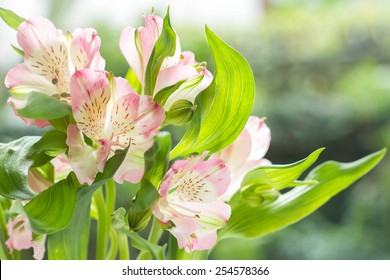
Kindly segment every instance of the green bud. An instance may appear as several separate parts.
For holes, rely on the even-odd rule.
[[[267,185],[263,185],[251,186],[242,190],[241,191],[241,196],[244,201],[249,205],[253,207],[257,207],[266,205],[274,201],[278,198],[280,194],[278,190],[277,190],[271,185]]]
[[[183,99],[175,102],[167,113],[165,123],[171,125],[180,126],[184,125],[190,121],[191,121],[193,115],[196,108],[196,105],[192,104],[190,101]]]
[[[152,212],[151,209],[149,209],[141,211],[132,211],[130,208],[128,215],[128,221],[130,229],[136,232],[142,230],[146,228],[150,220]]]

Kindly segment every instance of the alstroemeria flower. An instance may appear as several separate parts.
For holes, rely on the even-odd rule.
[[[179,248],[185,248],[186,251],[190,252],[194,250],[204,250],[212,248],[216,242],[217,238],[217,229],[222,228],[229,219],[231,212],[230,206],[219,199],[225,192],[230,182],[230,172],[221,159],[211,158],[205,161],[206,153],[201,156],[195,156],[175,162],[165,176],[161,185],[160,191],[161,197],[153,208],[153,213],[160,222],[169,226],[173,226],[169,230],[175,237],[178,242]]]
[[[31,230],[28,219],[24,216],[20,215],[15,218],[9,220],[7,226],[7,230],[9,238],[6,242],[7,247],[11,252],[14,250],[21,250],[26,249],[33,248],[34,252],[33,258],[38,259],[43,259],[45,250],[45,245],[46,235],[34,234]]]
[[[164,105],[164,108],[167,112],[176,100],[185,99],[193,102],[198,93],[199,93],[209,86],[212,80],[212,75],[206,68],[206,63],[197,63],[192,52],[181,52],[179,37],[177,35],[176,48],[174,55],[165,59],[158,75],[153,95],[155,96],[161,89],[174,85],[179,82],[184,81],[184,83],[172,94]],[[140,27],[137,29],[130,27],[125,28],[122,33],[120,39],[120,48],[126,59],[140,81],[142,88],[144,87],[145,74],[148,63],[155,44],[161,33],[163,26],[163,21],[160,17],[153,15],[144,16],[145,20],[145,27]]]
[[[268,160],[263,158],[265,155],[269,147],[271,139],[271,133],[269,128],[265,123],[265,118],[259,118],[252,115],[248,120],[248,121],[243,130],[236,140],[226,148],[214,154],[213,157],[223,159],[231,172],[231,183],[228,189],[222,198],[227,201],[239,190],[242,181],[245,175],[250,171],[260,166],[272,164]]]
[[[68,130],[67,144],[69,148],[69,156],[70,162],[80,182],[91,184],[98,172],[103,170],[106,160],[114,154],[116,150],[122,150],[129,146],[128,152],[123,163],[114,176],[114,180],[121,183],[125,181],[136,183],[140,181],[144,172],[144,152],[152,146],[153,142],[152,136],[157,132],[165,117],[162,107],[148,96],[141,96],[134,91],[126,80],[121,78],[107,78],[107,72],[85,69],[75,73],[71,79],[71,85],[72,109],[77,125],[69,125]],[[92,141],[92,145],[87,145],[84,140],[83,133]]]
[[[103,70],[105,66],[105,61],[101,56],[99,51],[100,45],[100,39],[97,35],[96,30],[90,28],[82,29],[78,28],[71,34],[65,35],[62,31],[56,28],[48,19],[41,17],[34,17],[20,24],[17,34],[17,40],[25,55],[24,59],[24,63],[18,65],[9,71],[4,82],[10,90],[11,96],[8,103],[14,108],[21,108],[25,106],[24,102],[28,93],[34,91],[46,94],[64,101],[70,103],[70,89],[69,84],[71,75],[76,71],[82,69],[87,68],[99,70]],[[31,120],[23,118],[28,125],[34,124],[41,127],[49,123],[43,120]]]

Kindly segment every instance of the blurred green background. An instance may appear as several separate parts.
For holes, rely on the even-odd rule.
[[[266,117],[272,132],[271,147],[266,157],[274,163],[290,163],[303,158],[318,147],[327,147],[317,163],[332,159],[339,161],[352,161],[384,147],[390,147],[390,4],[385,1],[352,1],[298,0],[292,1],[272,0],[266,1],[243,1],[243,5],[251,3],[257,16],[251,18],[250,25],[242,26],[227,15],[222,23],[219,18],[214,31],[246,57],[252,68],[256,79],[256,99],[253,114]],[[378,167],[353,186],[331,200],[316,212],[300,222],[280,231],[256,240],[225,240],[212,251],[212,258],[219,259],[390,259],[390,161],[387,156]],[[123,26],[119,27],[96,16],[87,24],[96,28],[103,42],[101,52],[107,63],[107,70],[112,70],[116,75],[124,76],[128,66],[118,49],[118,40]],[[213,65],[202,28],[185,22],[177,23],[173,14],[172,21],[180,37],[183,50],[192,50],[199,61],[207,60],[211,69]],[[24,125],[9,113],[6,103],[8,97],[6,89],[2,85],[0,97],[0,142],[7,142],[25,135],[40,135],[42,131]],[[44,14],[60,28],[73,30],[64,11],[66,5],[74,5],[76,1],[50,1]],[[124,188],[117,205],[128,204],[132,190]],[[162,16],[169,1],[160,1],[156,6],[156,12]],[[142,24],[141,12],[137,18],[128,23],[137,26]],[[3,70],[0,75],[2,81],[8,70]],[[228,6],[231,1],[215,1]],[[218,6],[210,13],[220,14]],[[5,25],[1,22],[0,31],[6,29]],[[171,3],[171,11],[175,11],[175,4]],[[2,63],[6,58],[0,55]],[[180,132],[173,135],[177,138]],[[2,45],[10,43],[2,41]],[[190,17],[196,18],[196,13]]]

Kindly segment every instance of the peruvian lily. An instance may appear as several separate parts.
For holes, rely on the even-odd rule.
[[[101,56],[99,51],[100,45],[100,39],[97,35],[96,30],[91,28],[83,29],[78,28],[71,34],[66,34],[59,30],[48,20],[42,17],[34,17],[20,24],[17,34],[17,39],[20,46],[24,52],[24,63],[19,64],[8,72],[5,81],[6,86],[10,89],[11,96],[8,102],[13,109],[19,109],[25,107],[25,100],[28,94],[33,91],[43,93],[71,104],[69,83],[71,76],[75,71],[86,68],[103,70],[105,66],[105,61]],[[21,118],[29,125],[35,125],[42,127],[49,123],[45,120],[32,120]]]
[[[167,112],[176,101],[184,99],[193,102],[196,96],[202,91],[209,86],[212,80],[212,75],[206,68],[206,64],[197,62],[194,57],[194,53],[186,52],[181,53],[181,48],[179,39],[177,35],[175,51],[173,57],[166,57],[158,74],[153,94],[154,98],[162,89],[178,84],[179,86],[162,105]],[[125,28],[122,33],[120,39],[120,48],[126,59],[140,82],[142,89],[144,88],[145,78],[145,74],[148,63],[155,44],[161,33],[163,26],[163,21],[160,17],[153,15],[145,16],[145,27],[141,27],[137,29],[130,27]]]
[[[9,237],[6,242],[7,247],[11,252],[14,250],[18,250],[18,251],[26,249],[33,248],[34,252],[33,258],[41,260],[43,259],[45,251],[45,245],[46,235],[37,234],[33,233],[30,227],[28,219],[24,216],[20,215],[15,218],[9,220],[7,224],[7,232]]]
[[[81,183],[92,183],[97,173],[102,171],[108,158],[114,155],[116,150],[122,150],[129,146],[128,151],[123,163],[114,175],[114,181],[121,183],[128,181],[134,183],[140,182],[144,172],[144,152],[153,145],[153,134],[157,133],[160,126],[164,120],[165,116],[163,109],[158,103],[152,101],[150,96],[141,96],[135,92],[127,81],[121,78],[115,78],[103,71],[94,71],[85,69],[75,73],[72,77],[70,87],[73,114],[77,125],[72,124],[68,126],[67,144],[69,148],[69,154],[70,163]],[[91,140],[90,146],[85,143],[83,133]]]
[[[230,172],[221,159],[210,158],[206,161],[207,152],[200,156],[193,156],[184,160],[180,160],[175,162],[165,176],[161,184],[160,191],[161,196],[153,208],[153,213],[160,222],[171,228],[169,230],[177,240],[179,248],[184,248],[188,252],[195,250],[204,250],[212,248],[216,242],[217,238],[217,229],[222,228],[227,222],[230,216],[231,212],[230,206],[220,200],[220,196],[224,194],[230,182]]]
[[[243,130],[236,140],[226,148],[214,154],[213,157],[223,159],[231,172],[231,181],[230,186],[222,198],[227,201],[240,189],[241,182],[246,174],[247,173],[257,167],[271,164],[271,162],[263,158],[265,155],[269,147],[271,139],[271,133],[269,128],[265,123],[265,118],[259,118],[252,115],[248,120],[248,121]]]

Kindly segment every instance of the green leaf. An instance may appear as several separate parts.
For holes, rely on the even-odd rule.
[[[169,153],[171,145],[171,138],[169,133],[165,132],[162,132],[158,135],[154,136],[154,144],[145,154],[145,173],[141,182],[141,186],[129,210],[128,217],[130,228],[135,231],[142,230],[147,224],[151,215],[150,209],[159,197],[159,194],[157,190],[163,177],[167,170],[169,159]]]
[[[153,100],[159,103],[163,106],[164,106],[167,100],[171,94],[179,89],[180,87],[186,80],[182,80],[173,85],[166,87],[157,92]],[[202,76],[199,77],[202,78]]]
[[[258,206],[261,204],[271,202],[279,197],[279,191],[287,187],[292,187],[298,184],[296,181],[302,173],[312,165],[317,159],[320,154],[325,148],[322,148],[315,151],[306,158],[292,164],[284,165],[272,165],[259,167],[247,173],[242,182],[241,185],[240,191],[235,194],[231,201],[231,205],[244,202],[249,203],[253,206]]]
[[[148,95],[153,96],[154,91],[157,78],[159,72],[164,61],[166,57],[170,57],[174,55],[176,48],[176,40],[177,36],[171,25],[170,21],[169,12],[169,6],[166,15],[163,22],[163,26],[161,34],[157,40],[154,47],[148,62],[146,69],[145,75],[144,90],[144,94]]]
[[[112,224],[113,228],[119,232],[126,234],[131,240],[133,246],[142,251],[146,251],[151,253],[152,257],[156,260],[160,260],[164,259],[165,247],[163,247],[153,244],[148,241],[144,239],[137,233],[133,231],[129,230],[129,226],[127,225],[125,217],[126,215],[126,210],[123,208],[119,208],[113,213],[112,218]]]
[[[144,156],[145,160],[145,173],[143,178],[149,180],[157,189],[161,181],[167,170],[169,159],[169,152],[171,148],[171,138],[169,132],[162,132],[158,135],[154,136],[154,143],[152,147],[146,152]]]
[[[32,92],[27,95],[26,102],[26,106],[20,109],[16,109],[19,114],[24,117],[34,119],[42,119],[51,120],[60,118],[70,114],[71,113],[71,109],[70,105],[53,97],[47,95],[42,93],[36,92]]]
[[[24,57],[25,54],[24,54],[23,50],[22,50],[11,44],[11,46],[15,52],[23,57]]]
[[[42,234],[50,234],[65,228],[70,222],[73,215],[76,203],[76,187],[73,180],[63,179],[48,189],[40,193],[24,206],[25,211],[29,219],[33,231]]]
[[[137,93],[141,94],[142,92],[142,86],[138,78],[133,70],[133,69],[130,68],[127,73],[125,79],[126,77],[126,79]]]
[[[116,171],[122,163],[127,153],[128,148],[112,157],[107,161],[102,173],[98,173],[94,182],[92,185],[88,186],[78,187],[76,195],[76,205],[74,214],[69,225],[65,229],[48,236],[48,245],[49,259],[63,259],[74,260],[72,259],[82,260],[87,259],[88,253],[88,248],[90,225],[90,206],[93,193],[102,185],[113,177]]]
[[[219,237],[243,237],[250,238],[259,237],[283,228],[302,219],[313,212],[328,201],[331,198],[349,186],[367,173],[379,163],[386,153],[386,148],[354,162],[348,163],[343,163],[332,161],[323,163],[309,173],[305,180],[310,181],[311,185],[297,187],[282,195],[278,199],[271,203],[264,206],[256,207],[252,207],[246,204],[242,204],[233,208],[231,217],[226,227],[219,231]],[[318,182],[313,185],[313,181]]]
[[[227,146],[236,139],[244,127],[251,112],[254,99],[254,78],[250,67],[246,60],[236,51],[206,27],[206,34],[215,64],[216,72],[212,83],[206,90],[199,94],[195,100],[196,110],[188,129],[184,136],[171,153],[171,158],[182,156],[186,156],[193,153],[201,153],[206,150],[211,152],[215,152],[220,150]]]
[[[47,131],[41,138],[37,137],[24,137],[6,144],[0,144],[0,195],[12,199],[30,200],[36,195],[29,187],[27,183],[27,176],[30,168],[42,166],[49,162],[53,158],[52,154],[61,154],[66,148],[65,139],[66,141],[66,135],[58,131]]]
[[[17,30],[20,24],[26,20],[20,17],[10,10],[2,8],[0,8],[0,16],[4,21],[4,22],[12,28],[16,30]]]

